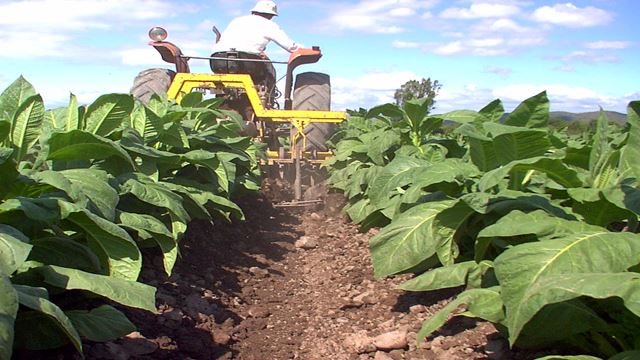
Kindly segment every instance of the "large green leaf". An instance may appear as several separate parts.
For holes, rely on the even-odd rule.
[[[16,212],[21,212],[27,219],[51,223],[59,220],[60,214],[57,200],[45,198],[39,198],[35,199],[23,197],[17,197],[0,203],[0,220],[5,220]]]
[[[123,212],[119,214],[119,219],[122,226],[138,232],[139,236],[145,240],[153,240],[159,245],[163,253],[163,261],[165,272],[170,275],[177,259],[178,253],[178,248],[176,240],[173,233],[159,220],[149,215],[143,214],[129,213]]]
[[[602,190],[602,194],[605,199],[622,209],[626,209],[633,212],[637,215],[640,215],[640,188],[633,186],[630,184],[622,184]]]
[[[514,344],[524,326],[535,314],[540,307],[555,301],[547,302],[543,296],[536,303],[528,301],[556,275],[623,272],[640,262],[640,235],[625,233],[592,232],[576,234],[550,241],[521,244],[505,251],[495,261],[495,272],[501,286],[502,297],[505,303],[510,344]]]
[[[58,331],[62,331],[80,353],[82,353],[82,344],[80,336],[70,320],[59,307],[47,299],[46,292],[41,289],[18,285],[13,285],[17,291],[20,304],[26,307],[41,313],[54,322]],[[19,332],[23,337],[30,338],[26,335],[31,331],[36,332],[41,329],[44,332],[49,332],[53,330],[44,323],[32,329],[25,329]],[[47,344],[36,343],[34,340],[29,348],[37,350],[48,348]],[[29,324],[34,326],[38,325],[38,321],[34,321]]]
[[[190,179],[178,178],[180,179],[174,179],[175,186],[163,181],[163,184],[174,191],[181,193],[185,191],[189,192],[191,198],[200,204],[206,206],[209,212],[214,211],[221,214],[229,221],[231,216],[232,216],[239,220],[244,220],[245,218],[243,211],[237,204],[225,197],[218,195],[213,192],[208,184],[204,184],[189,180]]]
[[[406,101],[403,103],[404,118],[410,125],[413,131],[417,131],[424,120],[427,114],[430,102],[428,98],[424,98],[420,99],[414,99]]]
[[[457,231],[467,220],[471,216],[477,212],[464,201],[458,201],[453,205],[441,211],[436,217],[434,224],[434,236],[437,240],[439,244],[436,250],[438,258],[441,264],[446,265],[453,265],[459,254],[458,244],[454,241],[454,237]]]
[[[158,137],[158,133],[163,128],[159,117],[151,112],[149,112],[151,116],[148,116],[144,106],[140,103],[136,103],[133,109],[130,117],[131,127],[144,141],[149,141]]]
[[[12,350],[14,341],[14,325],[19,306],[18,301],[18,295],[6,274],[0,272],[0,358],[5,359],[11,359]]]
[[[162,144],[170,146],[177,149],[187,149],[190,147],[186,132],[182,126],[179,122],[170,122],[169,128],[159,133],[159,139]]]
[[[469,138],[470,150],[471,158],[473,162],[480,170],[485,171],[489,171],[496,168],[500,165],[494,146],[491,140],[484,140],[476,138]]]
[[[640,274],[633,272],[621,272],[619,273],[582,273],[560,274],[548,276],[545,280],[534,285],[529,296],[523,300],[523,317],[533,317],[541,312],[549,312],[549,304],[560,305],[582,297],[588,297],[596,299],[605,299],[617,297],[623,300],[624,306],[636,316],[640,316]],[[566,319],[572,324],[564,334],[556,334],[556,338],[566,337],[580,329],[584,332],[591,330],[604,331],[610,330],[608,324],[591,311],[576,312],[571,315],[572,319]],[[555,321],[563,321],[563,313],[546,317],[546,324],[540,323],[532,329],[528,326],[524,331],[537,333]],[[565,307],[564,313],[568,314],[572,310]]]
[[[404,115],[403,111],[401,107],[395,104],[387,103],[388,104],[383,104],[372,108],[366,113],[365,118],[369,119],[370,118],[380,117],[380,115],[387,117],[398,119],[402,118]]]
[[[368,216],[377,210],[377,207],[372,205],[370,199],[366,198],[357,201],[346,206],[343,210],[349,217],[354,223],[360,223],[364,221]]]
[[[589,167],[592,173],[592,177],[596,177],[594,173],[598,166],[598,164],[602,162],[604,157],[606,156],[609,150],[609,146],[608,137],[609,133],[608,128],[608,121],[605,114],[601,108],[599,116],[596,123],[596,133],[594,134],[591,153],[590,154],[589,163]]]
[[[370,240],[370,249],[376,278],[395,274],[414,267],[435,254],[442,240],[438,235],[435,225],[436,216],[444,210],[454,205],[455,201],[442,201],[444,202],[428,203],[416,206],[402,214],[393,222],[384,228]]]
[[[480,192],[473,192],[463,195],[460,199],[475,211],[481,214],[485,214],[494,213],[503,216],[510,212],[516,210],[525,211],[543,210],[558,217],[570,220],[574,220],[577,218],[566,209],[553,203],[549,198],[536,194],[506,190],[493,195]]]
[[[217,177],[218,183],[224,192],[228,193],[230,189],[230,180],[229,175],[225,166],[217,154],[215,153],[203,150],[193,150],[183,155],[183,160],[193,164],[201,165],[211,170]]]
[[[95,169],[70,169],[59,172],[64,176],[85,196],[90,200],[91,206],[87,207],[91,210],[95,209],[97,214],[111,221],[115,220],[115,209],[119,201],[118,193],[109,183],[110,178],[108,174],[103,171]]]
[[[46,126],[55,129],[65,131],[76,130],[81,129],[80,122],[80,111],[78,107],[78,102],[77,98],[74,94],[70,94],[69,103],[67,107],[62,107],[46,111],[44,121]]]
[[[580,187],[583,185],[576,171],[567,166],[559,159],[555,159],[543,157],[534,157],[527,159],[513,161],[501,167],[486,173],[481,179],[478,184],[481,191],[487,191],[498,185],[511,173],[515,171],[522,171],[535,170],[546,174],[550,179],[567,188]]]
[[[74,310],[65,312],[70,319],[81,336],[91,341],[98,342],[103,342],[115,340],[128,334],[136,330],[136,326],[132,324],[122,312],[108,305],[104,305],[89,311],[83,310]]]
[[[500,237],[507,238],[531,234],[536,235],[538,239],[543,240],[558,238],[587,231],[603,231],[606,229],[579,221],[573,221],[561,218],[551,215],[545,211],[539,210],[527,213],[517,210],[515,210],[498,220],[495,224],[488,226],[481,230],[476,239],[475,256],[476,261],[483,259],[487,248],[493,238]]]
[[[587,223],[605,227],[616,221],[624,221],[634,214],[627,209],[626,200],[626,194],[619,189],[613,188],[606,189],[608,195],[606,198],[602,190],[593,188],[572,188],[567,191],[574,203],[572,207],[574,212],[581,215]],[[637,210],[638,204],[630,204],[629,206]],[[636,196],[632,196],[631,200],[637,197],[637,193]]]
[[[29,240],[26,236],[16,229],[8,225],[0,224],[0,274],[10,275],[18,269],[26,260],[32,248]]]
[[[374,164],[379,165],[385,165],[388,155],[389,150],[399,146],[402,143],[400,131],[397,129],[388,129],[384,128],[375,130],[374,131],[365,133],[359,136],[359,139],[364,146],[365,152]]]
[[[124,119],[128,117],[132,111],[134,102],[132,96],[125,94],[109,94],[101,96],[89,106],[85,115],[85,131],[101,136],[107,136],[114,130],[120,127]]]
[[[525,126],[531,128],[547,128],[549,117],[549,110],[550,106],[546,91],[544,91],[524,101],[511,113],[509,115],[505,121],[505,124],[513,126]]]
[[[0,118],[12,119],[20,106],[29,98],[37,94],[34,88],[24,77],[20,76],[0,94]]]
[[[65,126],[64,119],[64,115],[66,112],[66,108],[57,108],[55,109],[51,109],[46,111],[44,116],[43,123],[43,128],[50,130],[52,129],[59,130],[64,130]]]
[[[464,183],[465,180],[476,176],[478,172],[475,166],[459,159],[449,159],[431,164],[425,161],[402,157],[404,158],[396,158],[384,168],[382,172],[375,178],[369,189],[368,194],[374,204],[378,205],[398,192],[403,192],[402,188],[407,185],[412,184],[416,187],[425,188],[429,186],[441,183]]]
[[[212,216],[205,206],[206,202],[202,202],[201,199],[196,197],[201,191],[170,182],[165,182],[161,181],[159,183],[165,186],[175,193],[179,194],[183,199],[183,205],[191,219],[211,220]]]
[[[479,267],[480,265],[474,261],[465,261],[467,262],[457,263],[452,265],[440,267],[430,270],[416,277],[401,284],[398,288],[408,291],[428,291],[456,287],[465,285],[470,272]]]
[[[66,268],[55,266],[45,266],[37,269],[37,270],[43,277],[46,283],[53,286],[69,290],[85,290],[104,297],[126,306],[138,308],[154,312],[156,310],[155,305],[155,288],[151,286],[134,281],[108,276],[94,274],[75,269]]]
[[[65,238],[57,237],[49,237],[45,238],[33,239],[33,248],[29,256],[29,260],[36,261],[44,264],[55,265],[83,270],[90,272],[101,272],[102,268],[99,259],[93,251],[87,246],[77,241]]]
[[[484,228],[478,235],[478,237],[507,237],[534,234],[540,239],[551,239],[565,236],[580,232],[591,231],[602,231],[606,229],[579,221],[574,221],[561,218],[551,215],[545,211],[539,210],[527,213],[516,210],[503,217],[494,224]]]
[[[504,108],[500,99],[496,99],[481,109],[478,113],[478,117],[476,121],[486,122],[486,121],[498,123],[501,120],[504,114]]]
[[[505,165],[515,160],[521,160],[544,155],[551,146],[547,131],[543,130],[531,129],[519,127],[509,126],[497,123],[484,123],[483,126],[493,137],[493,144],[496,156],[501,165]]]
[[[94,214],[86,210],[69,203],[64,202],[60,202],[61,214],[61,219],[67,220],[79,227],[87,234],[89,242],[89,246],[96,252],[105,266],[108,270],[110,275],[116,277],[128,280],[137,280],[142,264],[141,255],[140,251],[135,243],[128,233],[117,225]]]
[[[74,94],[70,94],[69,103],[64,114],[65,128],[67,131],[74,130],[82,128],[82,123],[80,113],[81,115],[81,110],[78,107],[78,102],[77,98]],[[84,108],[82,108],[82,114],[84,117]]]
[[[469,110],[457,110],[446,113],[437,115],[433,115],[433,117],[439,118],[446,121],[452,121],[459,124],[463,124],[473,122],[478,120],[478,117],[482,116],[481,114],[475,111]]]
[[[49,152],[47,160],[100,160],[115,156],[123,160],[133,168],[133,162],[130,156],[123,148],[113,141],[103,137],[80,130],[73,130],[65,133],[56,133],[52,134],[48,142]]]
[[[386,166],[383,169],[369,186],[368,195],[374,203],[379,203],[384,199],[390,197],[398,189],[411,183],[417,179],[415,175],[417,169],[422,169],[422,173],[428,173],[428,169],[424,169],[430,164],[427,161],[415,158],[407,157],[397,157]]]
[[[177,216],[183,222],[188,222],[190,218],[183,205],[183,200],[181,196],[175,193],[165,186],[150,179],[139,176],[135,177],[122,177],[123,182],[120,188],[121,195],[129,193],[141,201],[158,207],[166,209]]]
[[[115,220],[115,209],[118,203],[119,199],[117,191],[109,185],[110,176],[105,172],[97,169],[72,169],[60,171],[44,171],[36,173],[31,177],[38,181],[55,187],[65,192],[74,202],[111,221]]]
[[[627,122],[629,126],[629,133],[626,145],[622,151],[620,163],[620,170],[624,177],[635,177],[636,179],[640,179],[640,162],[637,160],[640,159],[640,101],[632,101],[627,108]]]
[[[444,325],[448,321],[450,314],[459,315],[463,314],[467,316],[477,317],[495,323],[500,323],[504,318],[503,305],[500,293],[498,287],[483,289],[470,289],[460,294],[452,301],[423,323],[421,330],[418,332],[417,337],[418,343],[426,337]]]
[[[549,348],[568,342],[580,347],[582,352],[592,352],[598,346],[585,346],[580,343],[585,337],[589,337],[590,332],[603,334],[612,333],[615,326],[611,326],[596,310],[590,307],[591,301],[584,301],[581,297],[570,300],[546,305],[543,309],[536,314],[526,325],[519,337],[515,346],[524,349]],[[555,331],[548,331],[550,324]]]
[[[11,131],[10,138],[13,146],[16,150],[15,156],[17,161],[22,160],[28,152],[37,141],[41,133],[45,110],[43,101],[40,95],[35,95],[28,98],[18,107],[14,116]]]

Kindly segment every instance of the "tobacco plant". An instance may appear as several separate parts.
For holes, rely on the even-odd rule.
[[[0,359],[10,359],[14,347],[35,350],[54,348],[70,343],[82,354],[82,340],[108,341],[129,333],[136,328],[116,307],[105,304],[100,298],[125,306],[155,311],[155,288],[137,281],[142,265],[142,248],[150,246],[159,247],[163,254],[165,271],[169,276],[179,255],[178,244],[190,220],[234,216],[243,218],[242,212],[232,200],[232,195],[257,189],[259,176],[256,147],[250,139],[238,136],[238,125],[236,115],[218,110],[218,100],[204,100],[200,94],[191,94],[178,105],[155,96],[146,107],[126,94],[105,94],[88,106],[79,106],[76,97],[71,95],[68,107],[46,110],[41,97],[25,79],[19,78],[0,95]]]
[[[640,102],[629,103],[627,128],[621,129],[609,124],[602,111],[594,134],[574,138],[548,128],[549,102],[544,92],[525,101],[508,115],[498,99],[479,111],[458,111],[437,116],[418,111],[419,101],[400,107],[388,104],[352,116],[335,139],[337,156],[326,164],[331,173],[330,184],[343,192],[350,201],[345,212],[364,228],[383,226],[371,240],[370,249],[376,277],[383,277],[405,272],[416,273],[415,277],[399,287],[409,291],[427,291],[464,286],[467,290],[425,323],[418,336],[419,341],[436,331],[454,313],[477,317],[493,322],[513,346],[523,348],[563,347],[571,351],[606,357],[639,348],[640,313],[635,304],[640,293],[637,287],[640,239],[638,221],[640,211],[639,166],[635,158],[640,150]],[[446,134],[438,124],[454,130]]]

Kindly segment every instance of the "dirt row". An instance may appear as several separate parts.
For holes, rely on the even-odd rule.
[[[415,339],[422,322],[450,301],[456,290],[427,293],[407,293],[395,287],[409,276],[390,279],[374,279],[368,251],[368,240],[376,232],[361,233],[341,215],[339,197],[331,195],[325,208],[305,211],[274,208],[269,197],[241,201],[247,220],[224,223],[192,222],[181,246],[181,257],[173,275],[167,278],[161,271],[161,257],[150,253],[153,260],[144,265],[142,280],[158,287],[157,314],[127,309],[129,318],[139,326],[139,331],[115,342],[85,345],[87,359],[374,359],[378,360],[421,359],[533,359],[535,354],[513,353],[491,324],[466,318],[454,318],[445,328],[418,346]]]

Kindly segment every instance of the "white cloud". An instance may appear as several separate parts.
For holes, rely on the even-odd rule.
[[[374,72],[368,73],[356,78],[332,77],[332,108],[337,109],[352,109],[362,107],[370,107],[381,104],[395,101],[393,97],[395,91],[403,84],[410,80],[420,78],[414,72],[408,71],[390,71],[388,72]]]
[[[465,47],[464,47],[462,42],[460,41],[454,41],[443,45],[437,46],[432,50],[435,54],[442,55],[452,55],[459,54],[465,52]]]
[[[552,24],[569,27],[588,27],[601,25],[609,23],[612,19],[612,15],[604,10],[590,6],[584,8],[580,8],[571,3],[557,4],[553,6],[544,6],[535,10],[533,14],[533,19],[539,22]]]
[[[141,0],[137,1],[123,0],[30,0],[28,1],[11,1],[0,5],[0,26],[5,26],[15,29],[40,29],[42,32],[56,30],[54,31],[83,30],[95,28],[106,29],[114,27],[123,22],[160,18],[172,13],[173,6],[170,2],[159,0]]]
[[[70,40],[69,36],[62,34],[56,34],[45,32],[28,31],[10,32],[0,30],[0,42],[4,50],[0,54],[0,58],[4,57],[11,58],[28,58],[46,56],[64,56],[65,52],[65,44]]]
[[[575,71],[575,67],[569,64],[564,64],[564,65],[554,68],[554,70],[564,72],[573,72]]]
[[[346,30],[359,31],[369,33],[394,34],[406,31],[407,23],[407,18],[414,16],[420,10],[424,11],[429,9],[439,2],[436,0],[427,1],[409,0],[362,0],[358,4],[347,6],[338,7],[322,26],[327,29],[336,30]]]
[[[529,29],[519,25],[514,21],[510,19],[505,18],[501,18],[496,20],[489,23],[487,28],[493,31],[498,32],[505,31],[512,32],[516,32],[520,33],[529,31]]]
[[[579,87],[562,84],[550,84],[546,85],[530,84],[513,84],[497,88],[492,91],[493,96],[500,98],[506,103],[512,104],[514,106],[532,96],[546,90],[552,106],[552,110],[572,109],[575,111],[592,111],[601,106],[605,109],[619,109],[624,99],[601,94],[595,90],[583,87]]]
[[[413,49],[422,47],[421,43],[417,42],[410,42],[397,40],[392,42],[392,46],[395,48],[402,49]]]
[[[506,112],[511,112],[523,101],[545,90],[547,91],[552,111],[571,111],[575,112],[588,111],[596,111],[600,105],[605,109],[624,112],[628,103],[633,100],[640,98],[640,93],[634,93],[618,97],[602,94],[592,89],[561,84],[542,85],[530,84],[515,84],[494,88],[484,87],[475,83],[471,83],[455,88],[444,86],[436,98],[436,107],[434,113],[443,113],[448,111],[465,109],[474,110],[479,110],[495,99],[501,99]]]
[[[503,44],[505,39],[501,38],[485,38],[483,39],[474,39],[469,41],[469,45],[475,47],[495,47]]]
[[[426,12],[422,14],[421,18],[424,19],[431,19],[433,18],[433,14],[430,12]]]
[[[594,41],[596,42],[591,42],[586,44],[585,47],[589,49],[625,49],[631,46],[631,42],[625,41]]]
[[[439,55],[454,55],[465,54],[481,56],[493,56],[513,54],[527,49],[532,46],[540,45],[546,42],[546,31],[536,28],[532,28],[523,26],[510,19],[503,18],[499,19],[482,19],[466,29],[466,32],[443,32],[442,35],[448,37],[457,39],[448,43],[435,43],[423,44],[421,48]]]
[[[474,3],[468,8],[460,8],[454,7],[445,9],[444,11],[440,13],[440,17],[447,19],[468,19],[487,18],[506,17],[514,15],[520,12],[520,8],[517,6],[508,4],[488,3]]]
[[[4,2],[0,3],[0,42],[4,45],[0,57],[18,58],[55,57],[80,58],[90,53],[95,55],[95,50],[83,47],[76,40],[86,32],[92,30],[100,30],[121,29],[126,26],[136,26],[140,21],[168,17],[176,13],[173,9],[175,5],[163,0],[142,0],[138,1],[122,0],[27,0]]]
[[[125,65],[136,66],[144,65],[151,66],[170,66],[172,65],[163,61],[158,53],[151,47],[145,47],[147,48],[126,49],[119,52],[121,59],[121,63]]]
[[[425,44],[421,47],[426,51],[428,51],[438,55],[449,56],[467,54],[479,56],[496,56],[508,54],[511,50],[509,47],[504,46],[505,40],[501,38],[472,38],[470,39],[453,41],[445,44]]]
[[[606,62],[609,63],[615,63],[621,61],[617,55],[609,53],[601,53],[593,51],[578,50],[570,53],[560,59],[567,63],[572,63],[579,62],[589,64]]]
[[[414,15],[416,12],[414,9],[406,7],[402,7],[400,8],[395,8],[390,10],[389,13],[390,16],[399,17],[406,17]]]
[[[513,70],[511,68],[492,66],[486,66],[484,70],[485,72],[494,74],[498,75],[503,79],[504,79],[508,78],[511,74]]]

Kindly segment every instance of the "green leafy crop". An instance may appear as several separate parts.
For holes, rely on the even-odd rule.
[[[577,136],[554,130],[548,126],[549,101],[544,91],[526,100],[511,113],[506,115],[500,101],[496,100],[477,112],[464,110],[438,115],[429,115],[419,101],[410,101],[401,106],[387,104],[353,114],[334,138],[335,156],[325,164],[331,176],[328,182],[350,200],[344,211],[364,229],[377,226],[382,228],[369,242],[376,277],[384,277],[402,273],[414,273],[415,277],[399,287],[409,291],[426,291],[463,286],[467,289],[445,308],[425,322],[417,339],[423,339],[443,325],[454,311],[494,322],[513,346],[524,348],[564,347],[597,356],[608,357],[637,349],[640,342],[640,312],[637,308],[640,256],[640,240],[638,218],[640,214],[640,179],[637,160],[640,149],[640,102],[629,103],[627,127],[622,128],[609,124],[603,111],[594,132]]]
[[[239,136],[237,121],[218,120],[234,115],[218,110],[219,100],[203,100],[201,93],[188,95],[180,105],[155,96],[146,107],[126,94],[105,94],[87,107],[79,106],[76,97],[71,95],[68,107],[46,110],[42,100],[30,83],[21,76],[0,95],[0,359],[10,359],[14,347],[41,350],[71,343],[82,354],[82,340],[108,341],[125,335],[136,329],[117,308],[105,305],[87,309],[82,297],[101,297],[123,306],[155,311],[155,288],[138,281],[142,263],[141,247],[156,246],[163,252],[165,273],[170,274],[179,255],[178,244],[190,220],[243,217],[242,211],[232,200],[233,195],[259,189],[258,149],[251,139]],[[74,301],[58,302],[67,292],[74,290]]]

